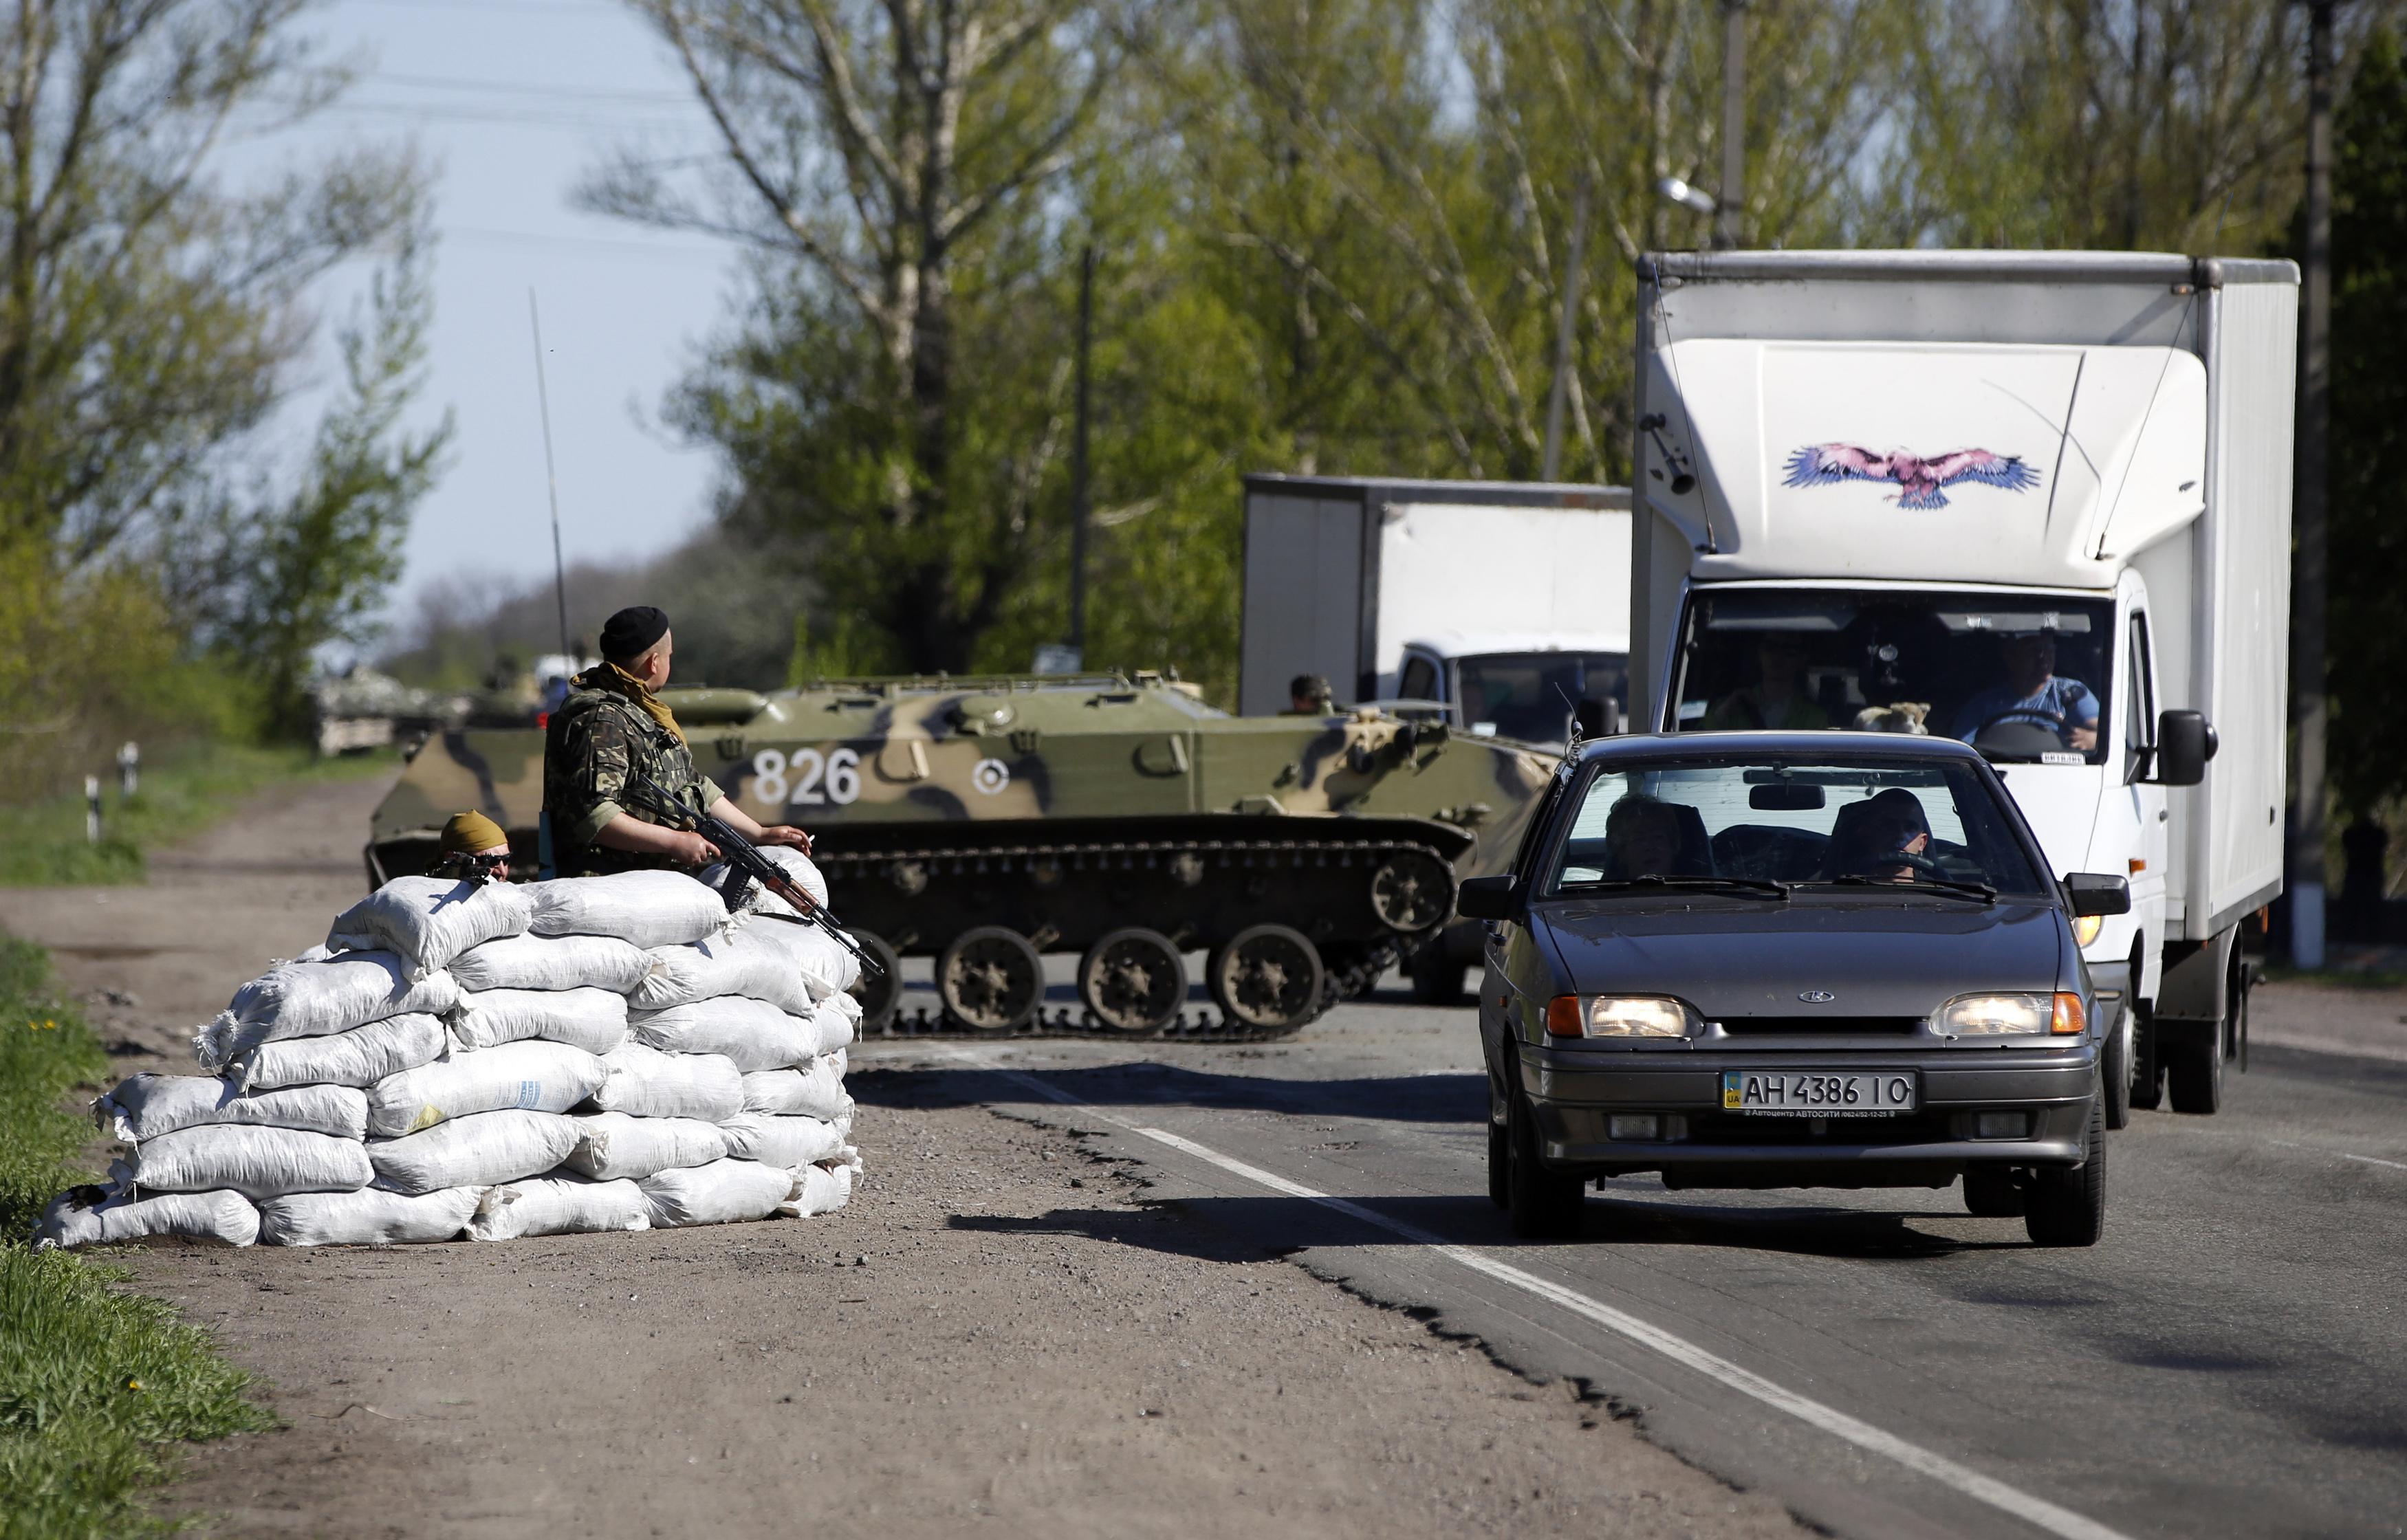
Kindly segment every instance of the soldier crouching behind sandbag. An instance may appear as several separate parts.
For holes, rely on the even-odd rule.
[[[719,858],[718,849],[698,834],[662,826],[621,802],[631,772],[648,777],[686,806],[722,820],[757,843],[810,849],[809,836],[791,826],[761,827],[696,768],[682,730],[656,693],[669,680],[673,640],[665,615],[656,607],[637,606],[618,611],[605,624],[599,639],[603,663],[574,677],[570,695],[548,720],[546,742],[543,830],[547,875],[583,876],[646,869],[701,868]]]

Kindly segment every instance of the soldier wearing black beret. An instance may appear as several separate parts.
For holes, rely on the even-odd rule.
[[[660,825],[651,814],[621,804],[630,772],[643,773],[693,810],[723,820],[757,843],[810,849],[810,838],[796,827],[758,825],[697,769],[680,726],[657,693],[669,679],[674,640],[664,613],[655,607],[633,606],[610,615],[600,635],[603,662],[573,678],[571,693],[548,721],[544,777],[544,818],[552,869],[563,877],[647,869],[699,868],[718,859],[719,852],[701,835]]]

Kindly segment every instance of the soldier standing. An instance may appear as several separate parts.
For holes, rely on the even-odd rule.
[[[679,725],[657,694],[670,675],[673,640],[665,615],[656,607],[634,606],[612,615],[600,634],[601,664],[574,677],[570,694],[549,719],[546,737],[543,820],[549,864],[559,876],[582,876],[645,869],[700,868],[719,858],[718,849],[699,834],[662,826],[620,801],[631,772],[648,777],[684,805],[724,821],[757,843],[810,850],[808,834],[791,826],[760,826],[699,772]]]

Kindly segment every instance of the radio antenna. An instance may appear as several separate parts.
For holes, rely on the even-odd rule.
[[[572,654],[565,599],[564,575],[553,446],[549,421],[538,311],[534,288],[531,284],[529,293],[531,328],[533,338],[555,564],[555,586],[561,653],[578,662]]]

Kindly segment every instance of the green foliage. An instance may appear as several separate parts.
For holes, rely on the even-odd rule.
[[[68,1101],[95,1089],[107,1073],[107,1059],[72,1006],[55,997],[45,954],[28,943],[0,936],[0,1540],[93,1540],[171,1532],[177,1527],[143,1510],[137,1496],[172,1475],[171,1444],[274,1426],[273,1418],[245,1398],[249,1378],[222,1360],[207,1334],[179,1322],[168,1304],[121,1291],[125,1275],[63,1252],[33,1253],[23,1240],[49,1198],[84,1177],[77,1164],[92,1130]]]
[[[2398,597],[2407,586],[2407,381],[2397,365],[2401,339],[2407,339],[2407,72],[2397,34],[2386,25],[2370,38],[2336,118],[2337,160],[2333,191],[2330,441],[2329,463],[2331,769],[2338,798],[2352,812],[2371,816],[2386,799],[2407,793],[2407,636],[2398,624]]]
[[[156,844],[196,834],[268,787],[392,772],[395,760],[388,754],[321,760],[296,744],[252,745],[209,736],[167,750],[153,744],[147,753],[135,798],[121,799],[113,774],[104,777],[103,841],[95,846],[86,841],[86,806],[80,789],[34,800],[0,804],[0,885],[127,884],[146,879],[145,851]]]

